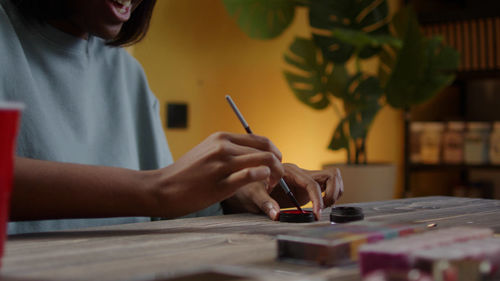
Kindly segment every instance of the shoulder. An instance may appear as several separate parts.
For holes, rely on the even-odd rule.
[[[145,72],[139,61],[135,58],[123,47],[114,47],[105,44],[104,40],[97,38],[93,38],[97,41],[95,45],[93,53],[99,57],[95,58],[101,63],[98,64],[104,64],[105,71],[112,73],[115,81],[120,81],[125,84],[127,88],[127,92],[132,95],[139,95],[143,98],[149,99],[150,103],[154,103],[156,99],[149,86]]]
[[[96,42],[92,45],[94,49],[92,53],[99,54],[99,59],[105,59],[116,64],[118,64],[130,67],[131,70],[136,71],[143,71],[140,64],[125,48],[121,47],[110,46],[106,44],[106,43],[103,39],[96,37],[92,37],[92,40]]]
[[[93,38],[96,42],[94,45],[95,50],[92,52],[100,57],[96,58],[101,60],[105,63],[110,67],[124,74],[129,78],[134,77],[145,79],[145,74],[142,66],[125,48],[121,47],[117,47],[106,45],[104,40],[97,38]]]
[[[129,89],[134,89],[149,90],[148,84],[144,70],[142,66],[125,48],[106,45],[104,40],[94,37],[94,43],[92,47],[94,49],[92,52],[95,57],[95,61],[105,69],[104,71],[111,73],[114,78],[127,84]]]

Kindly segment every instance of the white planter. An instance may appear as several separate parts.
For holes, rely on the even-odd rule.
[[[344,185],[344,193],[342,197],[337,203],[342,204],[349,203],[390,200],[394,198],[394,194],[396,177],[396,166],[393,164],[379,164],[357,165],[335,164],[327,164],[322,167],[325,168],[330,168],[334,167],[340,169]]]

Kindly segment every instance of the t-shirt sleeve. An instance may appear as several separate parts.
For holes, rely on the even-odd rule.
[[[160,104],[158,100],[150,90],[150,96],[152,96],[153,103],[152,106],[152,111],[153,116],[151,118],[153,125],[153,130],[154,138],[158,141],[159,153],[160,157],[159,158],[160,165],[163,167],[169,165],[173,163],[173,158],[170,150],[168,144],[163,128],[163,126],[160,115]]]
[[[17,37],[15,31],[5,10],[1,1],[0,4],[0,65],[5,67],[0,67],[0,101],[9,100],[7,87],[8,83],[8,79],[7,72],[9,68],[5,66],[10,66],[13,54],[12,55],[12,50],[15,50],[14,44],[18,43]]]
[[[140,96],[139,100],[144,100],[143,106],[138,106],[139,130],[139,143],[141,151],[140,155],[147,155],[147,159],[141,156],[141,169],[158,169],[169,165],[173,163],[173,158],[168,145],[160,115],[160,104],[158,99],[151,90],[148,83],[147,78],[143,69],[139,62],[124,50],[122,54],[127,56],[128,62],[131,64],[129,69],[135,69],[133,73],[128,74],[139,80],[132,84],[137,85],[137,91]],[[152,144],[152,147],[146,147],[140,143]],[[140,139],[145,137],[149,139]]]

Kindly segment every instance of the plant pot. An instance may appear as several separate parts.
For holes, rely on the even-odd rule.
[[[393,164],[374,164],[360,165],[338,164],[325,164],[322,168],[338,168],[340,169],[344,185],[344,193],[340,200],[337,203],[341,204],[348,203],[390,200],[394,198],[394,193],[396,178],[396,166]]]

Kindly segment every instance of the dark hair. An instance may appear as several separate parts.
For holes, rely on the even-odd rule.
[[[136,43],[143,39],[148,30],[156,0],[143,0],[132,14],[130,19],[125,23],[117,37],[107,42],[108,45],[115,46],[128,46]],[[69,3],[72,1],[64,0],[12,0],[25,17],[32,18],[42,21],[54,20],[67,18],[70,13]]]

